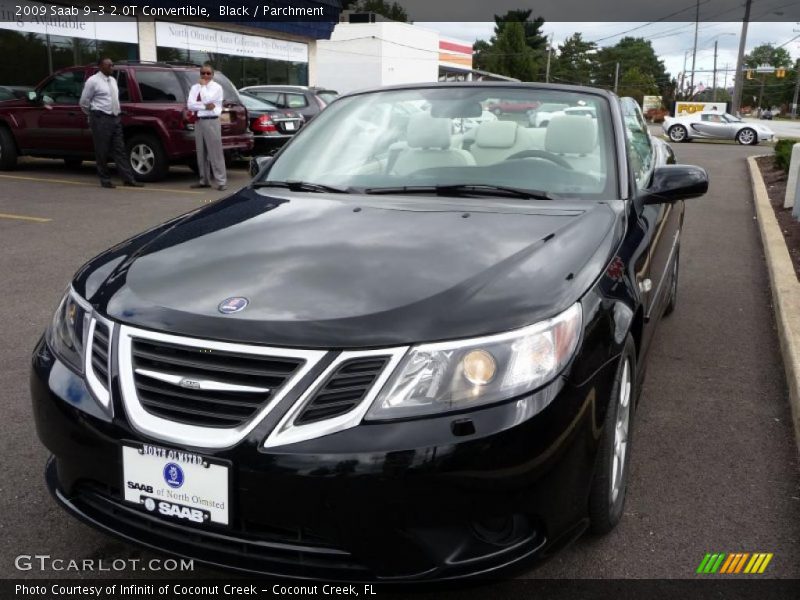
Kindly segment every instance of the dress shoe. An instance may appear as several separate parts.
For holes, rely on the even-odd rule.
[[[105,181],[101,182],[101,187],[106,188],[115,188],[116,186],[115,184],[109,181]]]
[[[227,186],[225,185],[220,185],[215,188],[219,191],[223,191],[227,190]]]
[[[200,188],[210,188],[211,186],[210,184],[196,183],[192,184],[188,187],[195,189]]]
[[[145,186],[141,183],[136,181],[125,181],[123,185],[127,187],[131,187],[142,188]]]

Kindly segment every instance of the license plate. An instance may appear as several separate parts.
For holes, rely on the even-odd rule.
[[[295,123],[293,122],[285,122],[284,124],[284,128],[288,131],[294,131],[295,129]]]
[[[229,512],[229,465],[189,452],[164,448],[147,444],[135,445],[122,444],[123,481],[124,501],[137,505],[144,511],[160,517],[187,523],[228,525],[230,521]]]
[[[221,124],[230,124],[231,122],[231,117],[230,113],[224,112],[220,114],[220,120]]]

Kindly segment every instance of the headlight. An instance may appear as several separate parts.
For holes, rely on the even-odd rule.
[[[398,366],[366,415],[367,420],[380,420],[439,413],[468,408],[508,399],[532,391],[550,381],[563,369],[574,354],[581,333],[582,313],[581,304],[577,303],[554,318],[511,332],[474,339],[421,345],[412,348]]]
[[[79,373],[83,373],[84,342],[89,324],[89,313],[85,306],[70,287],[65,294],[57,309],[47,333],[47,340],[48,344],[57,357],[66,363]]]

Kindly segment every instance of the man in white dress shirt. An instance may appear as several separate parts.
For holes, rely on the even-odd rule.
[[[190,187],[197,188],[206,188],[211,187],[212,178],[215,183],[217,189],[221,191],[227,189],[225,163],[222,142],[220,116],[222,112],[223,94],[222,86],[213,81],[214,70],[210,63],[206,63],[201,67],[199,83],[193,85],[190,91],[187,103],[188,109],[196,113],[197,119],[195,126],[195,139],[200,181]]]
[[[135,181],[130,162],[125,150],[120,115],[119,93],[116,80],[113,74],[113,62],[108,57],[98,61],[99,71],[86,80],[79,103],[83,111],[87,114],[93,138],[98,176],[102,187],[109,188],[116,187],[111,181],[107,165],[108,158],[111,157],[125,185],[133,187],[142,187],[142,184]]]

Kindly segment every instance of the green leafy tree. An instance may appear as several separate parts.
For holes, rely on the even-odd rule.
[[[489,41],[479,40],[473,45],[473,64],[476,69],[485,70],[527,81],[532,81],[544,75],[546,57],[547,39],[541,30],[545,21],[541,17],[531,20],[532,10],[512,10],[501,16],[495,15],[495,23],[494,34]]]
[[[578,32],[568,38],[559,46],[557,55],[552,59],[551,70],[551,80],[558,83],[568,83],[584,85],[592,85],[594,73],[597,69],[595,55],[597,48],[595,43],[583,40],[582,34]]]
[[[616,64],[620,64],[620,83],[624,74],[635,68],[643,75],[650,76],[657,87],[656,93],[667,96],[672,86],[672,80],[662,61],[655,52],[650,41],[643,38],[624,37],[617,44],[600,49],[596,56],[596,71],[593,79],[597,85],[608,88],[613,90]]]
[[[408,14],[404,8],[396,2],[390,2],[386,0],[342,0],[342,10],[351,10],[361,12],[374,12],[394,21],[409,22]]]
[[[780,78],[774,73],[753,73],[753,79],[744,79],[742,98],[742,105],[760,106],[764,108],[789,104],[792,99],[794,86],[797,75],[796,71],[787,71],[785,77]],[[791,54],[784,48],[779,48],[771,44],[764,44],[755,48],[744,57],[745,68],[754,69],[763,65],[778,68],[789,69],[792,65]]]
[[[623,72],[620,76],[618,92],[618,96],[628,96],[634,98],[641,105],[643,101],[643,96],[648,95],[654,95],[659,93],[659,88],[652,74],[646,73],[638,67],[632,67]]]

